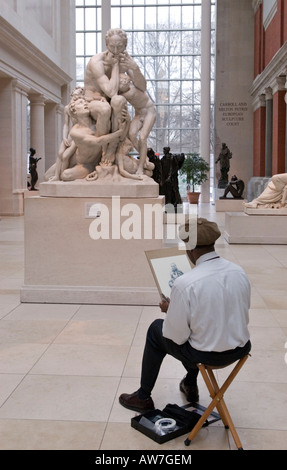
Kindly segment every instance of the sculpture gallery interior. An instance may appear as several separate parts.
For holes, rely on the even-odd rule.
[[[0,450],[51,450],[146,451],[188,456],[193,450],[287,450],[287,122],[287,10],[285,0],[139,0],[0,0],[0,415]],[[216,380],[209,388],[204,371],[198,374],[199,401],[189,402],[179,383],[187,373],[181,362],[169,355],[165,357],[152,393],[156,414],[145,414],[122,407],[118,397],[138,389],[147,330],[154,320],[166,318],[159,306],[163,294],[170,298],[174,278],[195,267],[187,262],[185,247],[177,229],[188,220],[196,231],[198,217],[217,223],[221,234],[215,243],[216,254],[243,268],[252,287],[248,326],[252,347],[250,355],[223,395],[221,389],[235,364],[212,370]],[[206,409],[213,413],[202,428],[200,418]],[[181,413],[180,418],[167,407],[172,404]],[[192,193],[199,193],[197,202],[191,201]],[[216,393],[220,399],[209,409]],[[234,424],[226,417],[226,406]],[[194,415],[198,424],[189,424]]]

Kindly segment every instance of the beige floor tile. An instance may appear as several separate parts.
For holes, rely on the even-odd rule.
[[[101,378],[79,376],[75,377],[67,376],[38,376],[27,376],[0,409],[0,419],[24,419],[39,420],[98,421],[102,422],[107,420],[110,412],[118,384],[118,379],[114,378],[100,377]]]
[[[251,290],[251,309],[266,309],[267,307],[263,299],[259,293],[257,291],[255,287],[252,287]]]
[[[35,343],[48,344],[54,341],[63,329],[66,324],[66,321],[53,321],[45,320],[47,321],[29,320],[20,320],[16,321],[3,319],[0,325],[0,343]]]
[[[75,314],[79,310],[80,306],[79,305],[53,304],[20,304],[5,318],[8,320],[12,320],[16,321],[23,320],[45,320],[50,321],[54,320],[59,321],[59,320],[68,322]]]
[[[283,309],[273,310],[271,309],[270,311],[278,323],[281,327],[287,327],[287,309]]]
[[[23,375],[15,374],[0,374],[0,405],[1,407],[4,402],[10,395],[15,389],[23,379]],[[0,441],[1,443],[1,438]]]
[[[46,352],[32,369],[30,373],[33,374],[70,375],[99,376],[106,377],[121,376],[129,350],[129,346],[100,345],[85,344],[53,344]]]
[[[258,349],[263,350],[278,350],[282,351],[286,340],[286,335],[281,327],[268,327],[254,326],[250,326],[249,330],[251,339],[252,347],[253,350]]]
[[[72,320],[58,337],[56,340],[57,343],[107,344],[116,345],[130,345],[133,339],[142,309],[142,307],[110,306],[82,306]]]
[[[271,310],[267,309],[250,309],[249,314],[249,326],[258,326],[269,327],[280,326],[279,322],[277,322],[273,315]]]
[[[90,422],[71,422],[31,420],[0,420],[0,450],[94,450],[99,448],[105,429],[105,423],[101,422],[92,423]]]
[[[265,303],[267,308],[275,310],[279,309],[286,310],[287,310],[287,295],[285,289],[284,289],[283,293],[282,291],[278,292],[277,290],[266,290],[259,293],[262,297],[262,298]]]
[[[1,312],[3,307],[11,306],[11,310],[16,307],[20,305],[19,292],[18,292],[14,294],[8,294],[10,293],[5,294],[1,294],[0,292],[0,312]]]
[[[236,428],[263,429],[272,429],[276,430],[287,431],[287,383],[268,383],[242,382],[238,381],[233,383],[228,393],[226,393],[225,399]]]
[[[271,429],[242,429],[242,428],[238,430],[239,436],[243,446],[243,450],[258,450],[256,451],[265,450],[273,450],[271,451],[287,450],[287,431],[279,431]],[[231,449],[235,449],[234,443],[231,443]]]
[[[0,374],[26,374],[30,370],[43,354],[47,348],[47,344],[19,343],[18,342],[4,343],[0,342]]]

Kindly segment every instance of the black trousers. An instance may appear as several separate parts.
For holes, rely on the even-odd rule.
[[[148,329],[142,363],[140,390],[141,394],[146,397],[150,396],[158,376],[163,359],[168,354],[179,360],[183,365],[187,372],[186,383],[191,385],[196,379],[199,371],[196,364],[201,362],[207,364],[219,366],[223,366],[234,362],[249,353],[251,349],[251,344],[249,340],[244,347],[222,352],[209,352],[199,351],[195,349],[187,342],[182,345],[178,345],[171,340],[163,337],[162,333],[163,319],[158,319],[153,322]]]

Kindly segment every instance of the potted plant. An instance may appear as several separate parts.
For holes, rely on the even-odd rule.
[[[184,162],[180,170],[180,174],[182,177],[182,181],[187,184],[187,197],[190,204],[197,204],[200,196],[200,192],[196,192],[195,187],[200,185],[208,179],[208,174],[210,167],[208,163],[197,153],[188,153],[185,157]]]

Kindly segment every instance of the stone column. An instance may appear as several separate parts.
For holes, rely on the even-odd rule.
[[[261,177],[265,176],[265,153],[266,140],[265,136],[266,130],[266,105],[265,94],[260,94],[255,101],[254,114],[254,122],[253,131],[254,135],[253,139],[254,155],[253,168],[253,172],[254,176]]]
[[[12,82],[12,118],[11,122],[13,139],[12,144],[12,209],[11,213],[14,215],[22,215],[24,212],[24,192],[27,188],[27,161],[28,151],[27,136],[28,114],[27,110],[28,100],[28,89],[22,83],[15,79]]]
[[[210,89],[211,67],[211,56],[210,52],[211,46],[211,0],[206,0],[202,2],[202,18],[201,41],[201,117],[200,140],[200,156],[210,164]],[[202,185],[201,192],[201,202],[210,202],[210,181],[209,179]]]
[[[285,83],[286,81],[285,77],[277,77],[275,85],[273,89],[273,155],[272,170],[272,174],[285,173],[285,153],[286,131],[286,106],[284,98],[285,98]]]
[[[272,165],[273,143],[273,94],[271,88],[266,88],[265,92],[266,100],[266,133],[265,156],[265,177],[272,177]]]
[[[20,81],[7,78],[0,78],[0,139],[1,143],[0,156],[0,214],[10,216],[14,216],[23,215],[23,199],[24,191],[27,187],[27,89]]]
[[[16,194],[27,188],[27,134],[27,127],[28,119],[27,115],[28,93],[28,89],[17,80],[16,79],[12,81],[12,98],[14,119],[12,119],[13,131],[14,136],[12,149],[13,175],[13,193]]]
[[[38,177],[38,181],[37,185],[43,181],[44,174],[45,170],[45,112],[44,114],[45,106],[45,100],[44,95],[34,94],[29,96],[30,102],[30,146],[36,150],[36,157],[41,159],[38,163],[37,167]]]
[[[287,172],[287,106],[286,107],[286,131],[285,148],[285,172]],[[286,92],[284,97],[286,105],[287,105],[287,96],[287,92]],[[287,88],[287,77],[285,77],[285,91]],[[286,71],[287,73],[287,70]]]
[[[59,125],[60,117],[62,116],[61,112],[62,106],[55,103],[47,103],[45,106],[45,171],[47,171],[56,161],[57,156],[59,148],[59,137],[61,137]]]

